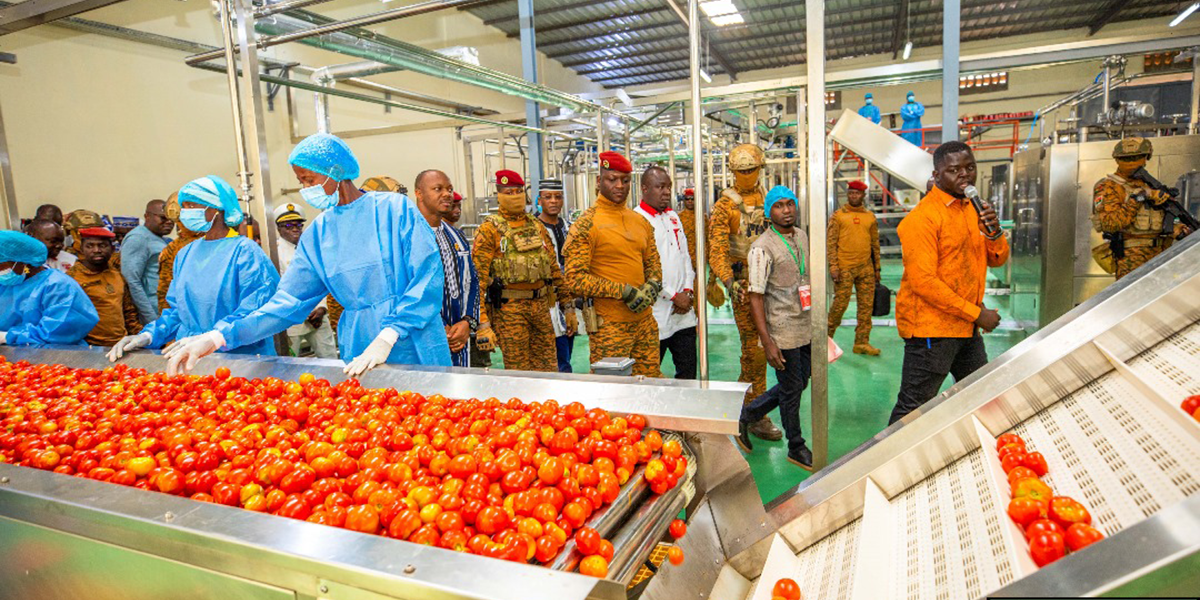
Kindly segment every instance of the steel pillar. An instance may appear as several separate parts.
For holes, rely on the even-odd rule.
[[[522,56],[522,74],[525,80],[533,84],[538,84],[536,35],[533,0],[518,0],[521,58]],[[529,167],[525,175],[531,186],[535,186],[544,178],[543,137],[540,133],[530,132],[527,135],[527,152]],[[541,128],[540,106],[536,101],[526,100],[526,126]],[[535,192],[532,198],[535,210],[537,208],[538,198]]]
[[[827,201],[829,192],[827,167],[828,161],[825,131],[825,7],[823,2],[810,2],[806,4],[807,80],[807,118],[808,124],[807,151],[809,175],[808,186],[809,229],[808,234],[810,243],[808,264],[812,297],[811,318],[812,343],[811,388],[812,446],[814,470],[822,468],[828,463],[828,364],[826,348],[827,314],[827,282],[826,245]]]
[[[1195,55],[1192,60],[1193,64],[1193,77],[1191,93],[1191,99],[1189,115],[1190,117],[1190,126],[1192,134],[1200,134],[1200,46],[1193,49]]]
[[[698,309],[697,337],[698,341],[697,372],[700,381],[707,381],[709,376],[707,328],[707,308],[706,289],[708,260],[707,255],[706,223],[709,203],[708,183],[704,175],[703,160],[702,118],[700,64],[700,25],[698,0],[689,0],[688,5],[690,96],[692,165],[695,193],[696,235],[695,245],[697,254],[696,259],[697,288],[694,292]]]
[[[4,223],[12,230],[20,230],[20,219],[12,173],[11,164],[2,112],[0,110],[0,197],[5,215]]]
[[[943,11],[943,69],[942,92],[942,143],[958,139],[960,51],[961,0],[944,0]]]

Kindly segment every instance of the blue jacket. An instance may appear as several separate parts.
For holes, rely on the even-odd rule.
[[[158,318],[157,297],[159,266],[159,255],[169,242],[170,238],[159,237],[143,225],[140,225],[126,235],[121,246],[121,272],[126,281],[142,322],[148,323]]]
[[[94,305],[77,282],[66,274],[53,269],[47,269],[12,286],[0,286],[0,331],[7,331],[6,344],[16,346],[83,345],[85,337],[100,321]]]

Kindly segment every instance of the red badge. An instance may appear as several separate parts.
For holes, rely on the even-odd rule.
[[[854,217],[854,224],[860,224],[860,218],[858,217]]]

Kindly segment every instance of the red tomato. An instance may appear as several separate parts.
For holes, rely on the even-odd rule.
[[[509,520],[507,514],[499,508],[492,506],[481,509],[477,516],[475,524],[476,529],[481,533],[488,535],[492,535],[498,532],[508,525]]]
[[[1021,466],[1029,469],[1035,473],[1038,477],[1044,476],[1048,471],[1048,466],[1045,457],[1039,452],[1031,452],[1024,455],[1021,462]]]
[[[1009,444],[1017,443],[1023,447],[1025,444],[1024,440],[1018,435],[1011,433],[1005,433],[997,438],[996,446],[997,450]]]
[[[1012,492],[1013,498],[1029,497],[1048,504],[1052,496],[1052,491],[1050,487],[1039,479],[1033,478],[1024,478],[1019,480],[1013,485]]]
[[[602,538],[598,532],[594,529],[589,527],[582,527],[576,532],[575,537],[576,547],[582,554],[587,555],[597,554],[599,550]]]
[[[1042,533],[1056,533],[1060,535],[1065,535],[1066,531],[1059,525],[1052,520],[1041,518],[1034,521],[1026,528],[1025,533],[1026,538],[1030,539]]]
[[[1039,519],[1044,519],[1047,515],[1046,503],[1033,498],[1024,497],[1022,498],[1014,498],[1008,505],[1007,512],[1011,519],[1023,529],[1027,528],[1030,524]]]
[[[1024,458],[1026,453],[1021,450],[1016,450],[1007,453],[1001,460],[1001,464],[1003,471],[1007,474],[1016,468],[1023,465]]]
[[[372,507],[368,505],[356,505],[347,509],[345,527],[348,529],[365,533],[376,533],[379,527],[379,516],[377,511]]]
[[[666,441],[662,446],[662,451],[663,455],[675,458],[679,458],[682,454],[682,447],[679,441],[675,440]]]
[[[669,526],[669,532],[673,539],[680,539],[686,534],[687,526],[683,520],[679,519],[674,519]]]
[[[779,580],[774,584],[772,594],[775,596],[781,597],[787,600],[800,600],[801,596],[801,591],[797,583],[793,580],[789,578],[784,578]]]
[[[1083,504],[1071,498],[1063,496],[1055,496],[1049,502],[1049,518],[1055,521],[1065,529],[1076,523],[1091,524],[1091,515]]]
[[[1028,468],[1023,466],[1019,466],[1008,472],[1007,476],[1010,486],[1010,490],[1015,483],[1020,479],[1028,477],[1037,478],[1038,476],[1035,472]]]
[[[231,372],[229,368],[225,367],[220,367],[216,369],[214,376],[217,380],[226,380],[230,378]]]
[[[608,563],[603,557],[596,555],[592,555],[584,558],[581,562],[579,568],[581,574],[599,578],[605,578],[608,573]]]
[[[1193,414],[1196,410],[1200,409],[1200,395],[1192,395],[1183,400],[1180,406],[1183,411],[1188,414]]]
[[[1030,539],[1030,551],[1035,564],[1040,567],[1053,562],[1063,557],[1066,553],[1066,548],[1064,536],[1058,533],[1041,533]]]
[[[298,496],[292,496],[287,498],[279,509],[276,514],[280,516],[301,520],[306,520],[312,513],[311,506]]]
[[[1067,545],[1072,552],[1077,551],[1104,538],[1104,534],[1097,529],[1087,524],[1081,523],[1074,523],[1067,529],[1065,538]]]
[[[607,561],[611,561],[615,553],[615,549],[612,543],[608,540],[602,538],[597,554],[604,558]]]
[[[684,552],[677,546],[672,545],[668,550],[668,560],[673,565],[678,565],[683,563],[684,559]]]

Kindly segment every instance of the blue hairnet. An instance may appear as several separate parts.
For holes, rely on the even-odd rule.
[[[178,200],[181,205],[185,202],[195,202],[224,211],[224,221],[227,226],[238,226],[243,220],[244,214],[238,201],[237,194],[230,184],[214,174],[190,181],[178,191]]]
[[[28,235],[15,231],[5,230],[0,232],[0,262],[17,262],[36,267],[41,266],[46,262],[48,255],[47,248],[43,243]]]
[[[865,98],[873,98],[873,94],[871,93],[866,93],[865,96]]]
[[[765,215],[769,221],[771,211],[773,206],[777,201],[785,199],[797,200],[796,196],[787,186],[777,185],[770,190],[767,194],[764,203]]]
[[[325,175],[336,181],[352,180],[357,178],[360,173],[358,161],[346,143],[334,135],[323,133],[319,133],[308,136],[294,148],[287,161],[292,165],[301,167],[317,173]]]

